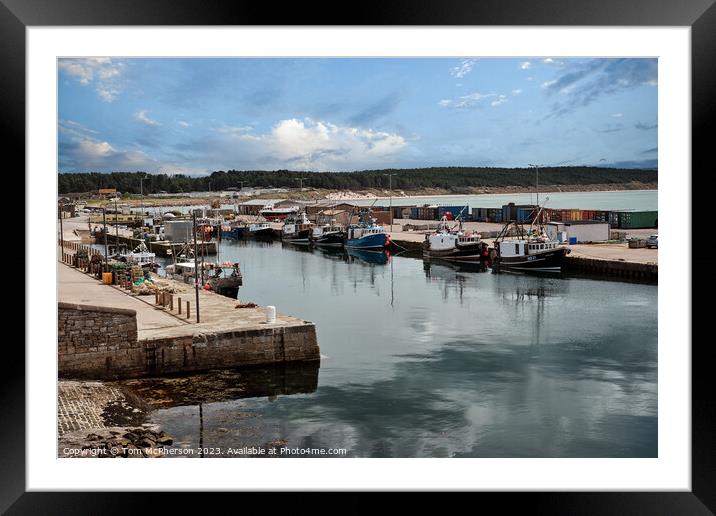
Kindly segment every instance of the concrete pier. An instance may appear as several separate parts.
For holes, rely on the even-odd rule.
[[[63,264],[58,264],[59,376],[67,378],[111,379],[129,378],[254,365],[320,360],[320,354],[313,322],[277,313],[275,323],[266,323],[264,308],[236,308],[238,302],[205,290],[200,291],[200,323],[196,323],[195,291],[192,287],[169,280],[158,280],[163,287],[172,289],[176,293],[159,296],[130,296],[118,286],[102,285],[94,278]],[[189,318],[186,311],[187,301],[190,307]]]

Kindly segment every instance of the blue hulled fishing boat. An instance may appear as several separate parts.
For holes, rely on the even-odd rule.
[[[388,246],[390,243],[389,237],[382,226],[375,224],[375,218],[368,222],[361,222],[357,224],[353,224],[349,225],[346,231],[345,243],[345,247],[357,249],[382,249]]]

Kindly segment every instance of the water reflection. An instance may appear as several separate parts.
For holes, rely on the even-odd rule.
[[[332,250],[295,251],[279,244],[260,248],[251,242],[222,244],[222,254],[240,261],[245,278],[241,298],[275,306],[281,311],[315,322],[322,355],[320,381],[269,401],[270,390],[260,392],[258,397],[241,397],[251,390],[228,381],[216,388],[216,398],[206,394],[213,390],[188,381],[182,388],[184,394],[169,394],[173,387],[163,386],[167,399],[188,399],[159,409],[151,417],[188,446],[198,443],[198,404],[203,406],[203,443],[207,446],[259,445],[281,439],[293,446],[344,447],[355,457],[640,457],[657,455],[657,290],[656,286],[511,274],[487,274],[461,266],[392,256],[382,266]]]
[[[145,378],[122,381],[122,384],[129,388],[155,408],[165,408],[179,406],[212,403],[249,398],[312,393],[317,389],[320,361],[312,361],[235,369],[217,370],[196,374],[172,376],[159,378]]]

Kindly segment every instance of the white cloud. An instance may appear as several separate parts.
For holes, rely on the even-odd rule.
[[[619,118],[623,117],[623,113],[614,113],[610,115],[612,116],[610,117]]]
[[[512,95],[514,96],[518,95],[522,93],[522,90],[520,89],[515,89],[511,91]]]
[[[119,90],[112,88],[98,87],[96,89],[97,93],[103,101],[110,103],[118,96]]]
[[[351,170],[374,167],[383,167],[395,162],[407,145],[406,139],[399,134],[347,126],[341,126],[327,122],[306,118],[281,120],[266,133],[256,133],[249,127],[224,127],[213,131],[214,137],[189,144],[182,152],[197,152],[196,160],[203,160],[208,156],[213,160],[220,159],[224,167],[261,168],[283,168],[307,170]]]
[[[134,119],[146,125],[153,126],[157,126],[162,125],[157,121],[150,118],[146,115],[146,110],[142,110],[134,113]]]
[[[530,69],[531,67],[531,62],[527,61],[520,63],[520,69],[525,70]]]
[[[135,150],[123,151],[116,148],[108,142],[87,138],[75,137],[65,142],[61,142],[59,148],[59,160],[60,168],[64,170],[109,172],[114,171],[132,171],[141,170],[155,172],[162,164],[141,151]]]
[[[438,102],[441,107],[461,109],[476,107],[482,105],[484,100],[491,99],[490,105],[497,106],[507,102],[506,95],[494,93],[485,93],[476,92],[462,96],[452,100],[448,99],[444,99]]]
[[[180,120],[176,123],[182,127],[188,127],[191,125],[187,122],[182,120]]]
[[[542,88],[548,88],[553,85],[558,81],[556,80],[549,80],[551,81],[546,81],[542,83]]]
[[[121,91],[121,83],[125,64],[121,62],[117,62],[107,57],[97,57],[95,58],[62,58],[58,60],[58,70],[67,76],[75,78],[80,85],[87,86],[94,83],[96,94],[105,102],[109,103],[115,100]]]
[[[459,65],[451,69],[450,74],[457,78],[462,78],[471,72],[477,60],[475,59],[463,59]]]

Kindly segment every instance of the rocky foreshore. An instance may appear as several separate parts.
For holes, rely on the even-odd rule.
[[[71,432],[60,437],[58,456],[74,458],[133,458],[160,457],[164,456],[164,448],[173,444],[173,438],[156,427],[113,427],[96,429],[89,433],[82,431]]]

